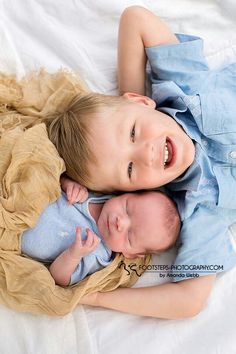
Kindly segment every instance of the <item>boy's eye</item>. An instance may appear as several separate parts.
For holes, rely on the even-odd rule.
[[[133,166],[133,162],[130,162],[128,165],[128,169],[127,169],[129,180],[131,178],[132,174]]]
[[[134,124],[131,130],[130,137],[131,137],[131,141],[134,142],[135,138],[135,124]]]

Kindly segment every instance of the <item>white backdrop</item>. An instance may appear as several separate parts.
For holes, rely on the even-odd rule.
[[[67,67],[80,72],[92,90],[117,94],[116,67],[116,42],[119,16],[125,7],[133,4],[143,5],[152,10],[167,21],[174,31],[200,35],[205,39],[205,52],[212,67],[234,60],[236,56],[236,0],[145,0],[141,1],[127,0],[20,0],[0,0],[0,70],[15,73],[20,77],[28,71],[43,67],[52,72],[61,67]],[[82,354],[134,353],[187,354],[236,354],[236,268],[218,277],[218,278],[205,310],[195,318],[175,321],[139,317],[103,309],[78,306],[74,312],[62,318],[54,318],[16,313],[0,305],[0,353],[29,354],[77,353]],[[140,280],[138,286],[161,282],[154,273],[146,273]],[[154,259],[155,264],[171,263],[174,256],[174,250]]]

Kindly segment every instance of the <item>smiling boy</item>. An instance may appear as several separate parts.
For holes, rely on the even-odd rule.
[[[109,111],[98,119],[96,123],[96,128],[91,131],[92,148],[95,153],[97,164],[92,163],[88,164],[91,175],[96,175],[96,189],[104,191],[104,187],[109,190],[120,190],[131,191],[146,188],[155,188],[166,184],[181,175],[193,162],[195,149],[192,141],[179,125],[170,117],[164,113],[155,110],[156,104],[152,99],[133,93],[127,93],[122,96],[127,100],[113,113],[111,120]],[[99,164],[99,175],[96,171]]]

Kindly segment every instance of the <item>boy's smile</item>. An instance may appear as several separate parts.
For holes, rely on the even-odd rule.
[[[114,112],[106,112],[93,123],[91,135],[93,146],[97,160],[97,164],[89,166],[95,184],[98,189],[108,191],[118,190],[129,191],[159,187],[173,180],[182,174],[193,162],[195,151],[193,142],[177,123],[172,118],[165,114],[155,110],[155,102],[147,97],[134,94],[126,94],[127,102],[122,105]],[[95,171],[99,167],[99,174]]]

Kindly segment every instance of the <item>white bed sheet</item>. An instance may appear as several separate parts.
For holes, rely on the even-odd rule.
[[[81,73],[91,89],[107,93],[117,94],[116,67],[116,46],[119,15],[126,6],[134,5],[143,5],[157,13],[169,23],[174,31],[201,35],[205,40],[205,51],[210,63],[213,67],[236,59],[236,0],[145,0],[141,1],[125,0],[56,0],[0,0],[0,70],[16,73],[19,77],[30,70],[36,70],[42,66],[53,72],[61,67],[67,67]],[[76,310],[64,317],[58,318],[17,313],[0,305],[0,354],[40,353],[51,354],[57,353],[106,354],[130,353],[191,354],[204,353],[231,354],[236,353],[236,331],[235,327],[236,317],[236,267],[225,274],[219,275],[205,310],[195,318],[175,321],[139,317],[103,309],[78,306]],[[137,286],[161,283],[156,273],[147,272],[139,281]],[[153,263],[158,264],[171,263],[174,257],[174,250],[154,258]]]

